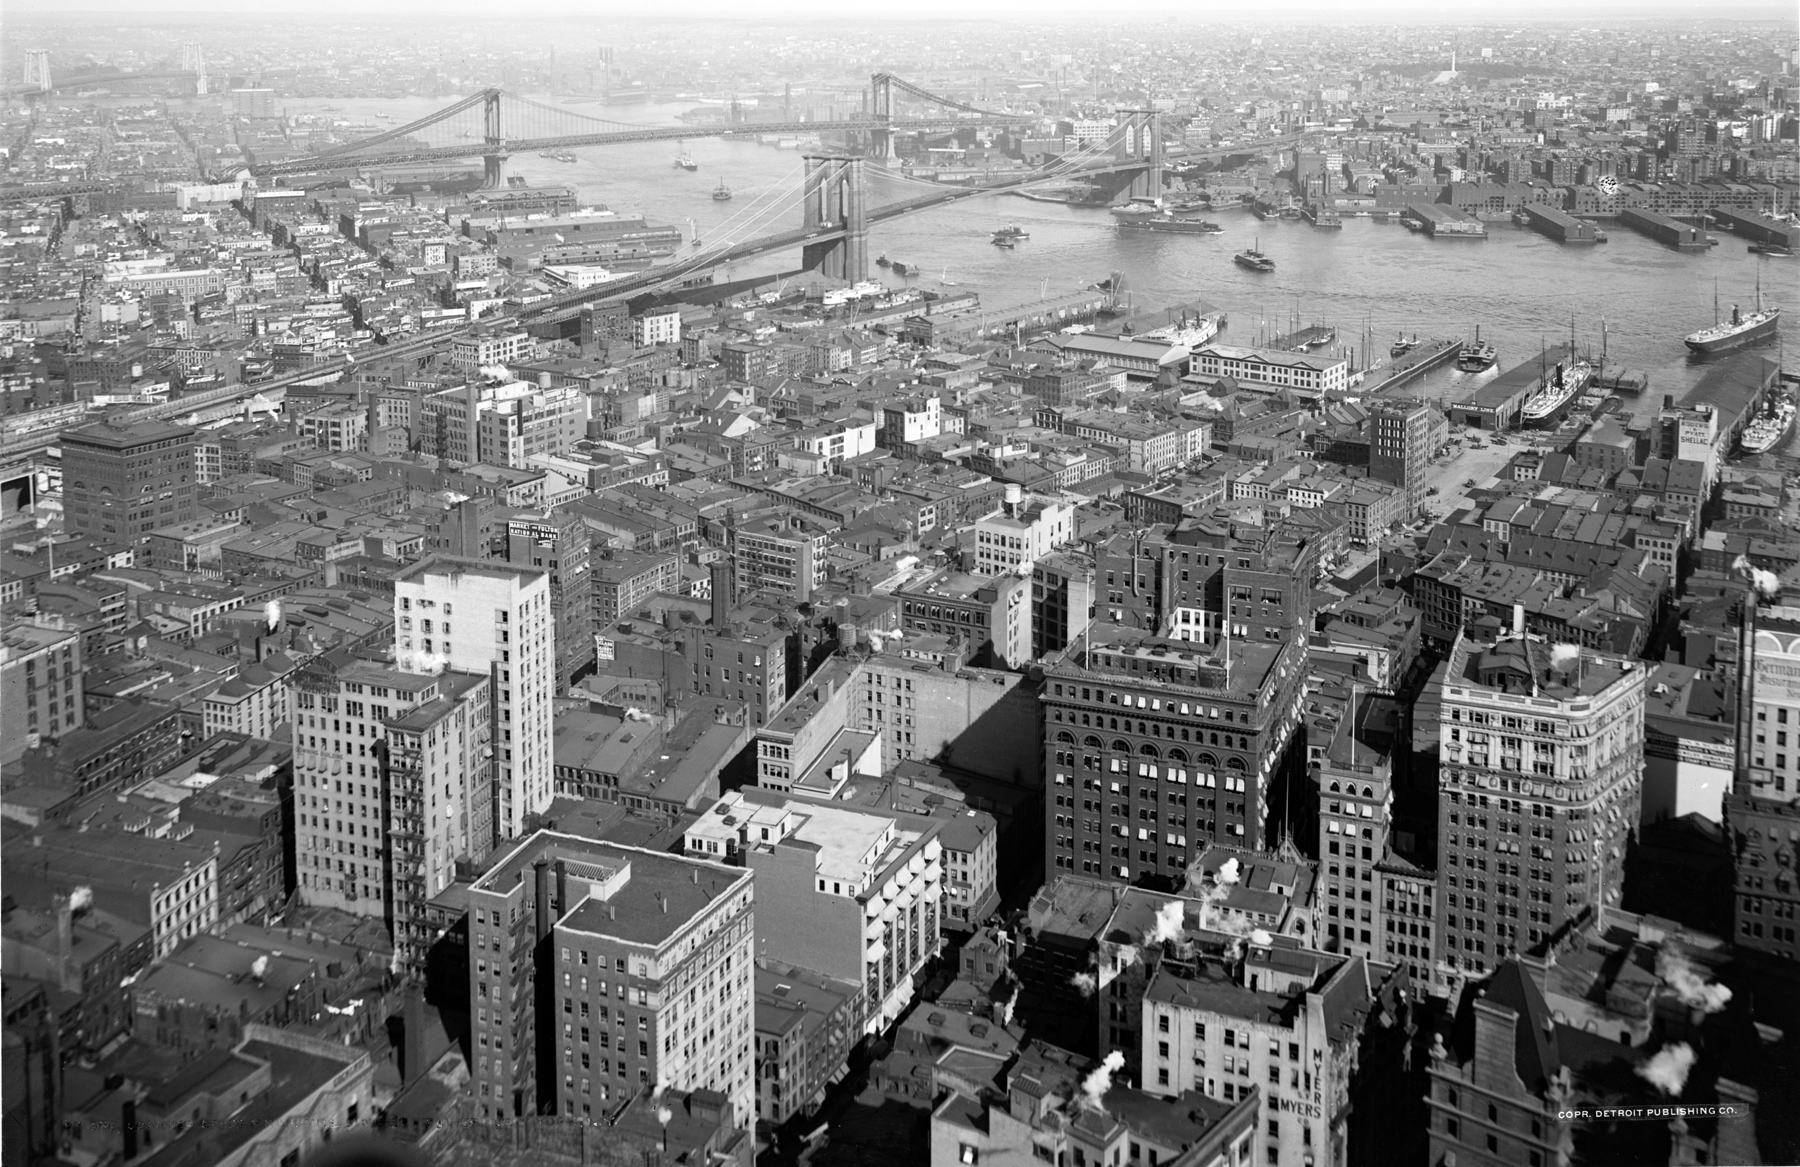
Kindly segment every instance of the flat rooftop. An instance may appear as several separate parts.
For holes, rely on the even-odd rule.
[[[564,859],[575,863],[613,868],[629,867],[629,876],[605,902],[588,896],[566,911],[556,926],[637,945],[660,946],[716,900],[752,879],[748,870],[551,831],[541,831],[519,843],[474,884],[474,890],[505,894],[532,877],[534,861]]]

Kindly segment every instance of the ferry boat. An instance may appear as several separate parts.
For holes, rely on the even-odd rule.
[[[1497,362],[1497,348],[1490,342],[1481,341],[1478,324],[1474,340],[1460,350],[1457,360],[1457,368],[1466,371],[1483,371]]]
[[[1762,308],[1759,276],[1757,288],[1757,308],[1748,314],[1742,313],[1738,305],[1732,305],[1730,320],[1722,323],[1718,319],[1717,290],[1715,285],[1715,325],[1691,334],[1684,339],[1687,346],[1695,354],[1710,354],[1766,338],[1775,334],[1779,328],[1780,307]]]
[[[729,201],[733,197],[732,193],[724,181],[723,179],[712,193],[712,199],[715,201]]]
[[[1140,230],[1158,232],[1192,234],[1221,234],[1223,230],[1218,224],[1205,220],[1175,218],[1169,215],[1156,215],[1120,219],[1116,225],[1122,230]]]
[[[1275,268],[1274,261],[1260,251],[1260,240],[1258,236],[1254,242],[1252,248],[1241,251],[1234,256],[1234,262],[1239,266],[1255,272],[1272,272]]]
[[[1781,399],[1774,402],[1745,429],[1740,437],[1740,444],[1745,454],[1758,454],[1766,452],[1780,445],[1792,431],[1797,411],[1794,403],[1789,400]]]
[[[1590,365],[1584,360],[1574,359],[1567,363],[1558,362],[1553,371],[1545,377],[1539,386],[1525,402],[1521,411],[1521,418],[1525,425],[1541,427],[1551,424],[1559,413],[1587,383],[1592,371]]]
[[[1751,253],[1763,254],[1780,257],[1791,257],[1794,253],[1791,249],[1783,245],[1767,243],[1755,243],[1748,246],[1747,251]]]
[[[1029,239],[1029,233],[1015,222],[992,232],[995,242],[1003,238],[1015,241]]]

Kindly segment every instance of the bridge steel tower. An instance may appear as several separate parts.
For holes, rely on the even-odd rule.
[[[209,90],[203,43],[197,42],[184,42],[181,48],[180,69],[195,74],[196,95],[207,95]]]
[[[501,89],[487,89],[483,94],[484,154],[484,173],[483,188],[492,190],[505,188],[504,164],[508,156],[505,145],[501,114]]]
[[[1142,161],[1146,164],[1143,170],[1134,172],[1129,189],[1121,192],[1132,198],[1160,198],[1163,192],[1163,145],[1159,110],[1118,110],[1121,119],[1115,131],[1114,154],[1122,160]]]
[[[36,85],[43,91],[47,92],[52,89],[52,78],[48,51],[41,49],[27,50],[25,57],[23,81],[25,85]]]
[[[803,245],[803,266],[828,277],[854,283],[868,279],[867,232],[865,188],[865,158],[859,155],[807,155],[803,184],[802,223],[805,230],[830,226],[844,231],[842,237]]]

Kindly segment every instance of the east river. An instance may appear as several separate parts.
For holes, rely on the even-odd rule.
[[[978,292],[985,306],[1002,307],[1081,288],[1121,271],[1133,308],[1142,311],[1199,300],[1223,310],[1230,320],[1222,341],[1246,345],[1298,322],[1336,326],[1343,347],[1364,348],[1365,328],[1379,359],[1397,336],[1471,337],[1476,327],[1500,349],[1496,369],[1473,375],[1446,366],[1415,382],[1412,391],[1429,398],[1452,397],[1570,337],[1598,358],[1605,321],[1607,365],[1645,371],[1651,391],[1625,404],[1627,414],[1655,410],[1669,393],[1681,401],[1705,372],[1706,362],[1688,356],[1681,337],[1713,322],[1715,278],[1722,313],[1754,303],[1759,272],[1764,300],[1800,313],[1800,259],[1749,254],[1743,239],[1715,230],[1719,245],[1697,254],[1681,254],[1616,223],[1603,223],[1609,243],[1570,247],[1506,222],[1491,223],[1486,240],[1433,239],[1398,225],[1348,217],[1341,230],[1320,230],[1303,221],[1258,220],[1243,209],[1214,212],[1223,234],[1202,236],[1120,231],[1106,209],[1072,207],[1009,195],[971,198],[872,226],[869,253],[902,260],[920,273],[903,279],[876,268],[871,278],[934,289],[945,283]],[[697,137],[685,140],[582,149],[573,164],[526,154],[510,158],[507,172],[537,184],[573,185],[583,200],[697,232],[703,239],[746,238],[796,225],[801,152],[743,140]],[[340,106],[337,116],[364,117],[385,111],[399,125],[446,103],[415,98],[398,102],[350,100],[286,102],[291,113]],[[571,111],[641,125],[670,125],[692,104],[619,106],[573,105]],[[870,207],[921,194],[918,184],[897,181],[871,169]],[[797,268],[796,255],[770,255],[736,265],[720,278],[776,273]],[[1232,264],[1231,255],[1256,240],[1278,265],[1272,274],[1254,274]],[[991,245],[992,230],[1015,222],[1031,234],[1012,251]],[[700,165],[693,173],[674,167],[682,148]],[[734,192],[728,203],[710,197],[721,180]]]

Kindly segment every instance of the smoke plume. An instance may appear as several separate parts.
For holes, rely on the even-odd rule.
[[[1081,993],[1084,998],[1091,998],[1097,990],[1097,984],[1095,974],[1088,972],[1078,972],[1071,977],[1071,984]]]
[[[1781,584],[1778,576],[1766,570],[1754,567],[1745,556],[1739,555],[1733,564],[1733,570],[1748,579],[1762,600],[1773,600],[1779,595]]]
[[[265,978],[269,967],[269,956],[260,954],[253,962],[250,969],[251,976],[260,983]]]
[[[90,909],[93,904],[93,891],[89,885],[80,885],[73,889],[69,898],[69,904],[71,912],[81,912]]]
[[[1145,934],[1145,944],[1160,944],[1166,941],[1177,941],[1183,936],[1183,909],[1180,900],[1171,900],[1166,902],[1158,909],[1154,923]]]
[[[1215,877],[1216,881],[1220,886],[1233,885],[1239,882],[1239,861],[1235,858],[1228,858],[1221,865]]]
[[[1125,1058],[1119,1051],[1113,1050],[1107,1054],[1102,1063],[1084,1079],[1081,1085],[1083,1100],[1088,1107],[1097,1110],[1102,1108],[1102,1098],[1112,1088],[1112,1075],[1124,1066]]]
[[[1666,942],[1658,951],[1656,973],[1684,1004],[1708,1014],[1720,1012],[1732,998],[1732,992],[1728,987],[1714,983],[1708,983],[1697,967],[1678,949]]]
[[[1677,1043],[1661,1049],[1652,1057],[1637,1067],[1635,1072],[1670,1097],[1679,1096],[1684,1087],[1690,1071],[1697,1058],[1693,1050],[1687,1043]]]
[[[1580,649],[1577,645],[1562,643],[1552,645],[1550,652],[1550,663],[1552,668],[1560,672],[1566,672],[1573,668],[1580,657]]]

